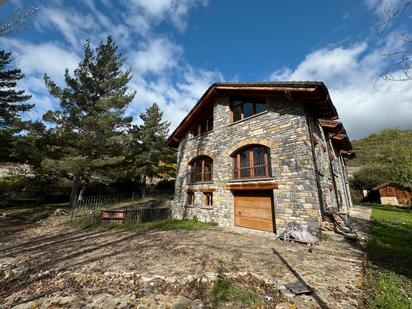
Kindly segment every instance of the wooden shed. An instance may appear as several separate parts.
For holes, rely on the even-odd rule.
[[[380,202],[381,204],[398,205],[412,205],[412,197],[411,188],[392,182],[387,182],[372,189],[368,195],[368,200],[371,202]]]

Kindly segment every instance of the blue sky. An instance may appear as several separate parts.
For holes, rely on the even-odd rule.
[[[321,80],[325,82],[340,116],[351,138],[359,138],[385,127],[412,128],[412,85],[410,81],[401,83],[377,80],[379,74],[388,68],[388,59],[384,56],[388,51],[403,50],[408,46],[399,39],[400,35],[411,31],[411,11],[407,12],[382,34],[378,34],[373,24],[384,17],[386,9],[398,6],[405,0],[285,1],[262,0],[258,1],[234,0],[89,0],[77,1],[50,0],[39,2],[38,10],[31,19],[32,28],[23,32],[0,38],[0,47],[14,52],[16,61],[27,76],[19,85],[33,95],[32,102],[36,106],[26,117],[36,119],[48,110],[58,108],[57,102],[47,93],[42,77],[45,72],[62,86],[65,67],[74,70],[82,56],[82,45],[87,37],[95,45],[111,33],[135,74],[129,88],[137,91],[137,96],[127,111],[138,122],[138,115],[153,102],[157,102],[174,128],[212,82],[223,81]]]

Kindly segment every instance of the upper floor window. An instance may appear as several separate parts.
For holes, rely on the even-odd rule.
[[[237,152],[232,156],[233,160],[233,178],[236,179],[249,178],[270,177],[271,173],[270,168],[270,161],[269,150],[267,147],[259,145],[254,145],[242,149]]]
[[[258,101],[252,100],[233,100],[231,103],[232,118],[232,122],[235,122],[251,116],[262,112],[267,110],[267,108],[265,100]]]
[[[207,114],[203,117],[202,116],[202,120],[198,122],[192,127],[191,131],[191,135],[194,137],[198,136],[209,131],[213,130],[213,110]]]
[[[192,161],[193,162],[189,165],[191,166],[190,177],[191,183],[203,182],[212,181],[213,161],[210,157],[205,156],[201,156]]]

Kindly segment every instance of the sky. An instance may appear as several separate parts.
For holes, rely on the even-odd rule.
[[[379,75],[388,71],[400,77],[399,68],[390,65],[392,60],[387,56],[390,52],[406,50],[409,46],[401,38],[412,31],[412,10],[407,11],[382,33],[374,26],[385,17],[385,12],[402,4],[406,0],[353,0],[337,1],[323,0],[301,1],[295,0],[285,1],[263,0],[256,1],[234,0],[50,0],[37,2],[38,9],[30,20],[30,29],[0,38],[0,48],[13,52],[16,63],[26,76],[18,85],[32,95],[31,103],[36,105],[25,117],[38,120],[48,110],[58,108],[58,102],[48,94],[42,77],[46,72],[59,86],[64,86],[64,69],[74,70],[82,57],[84,41],[89,38],[95,47],[110,34],[127,60],[126,67],[132,68],[133,76],[128,88],[137,91],[137,95],[125,113],[134,116],[134,123],[140,123],[139,114],[154,102],[159,104],[173,130],[212,83],[222,81],[323,81],[328,88],[339,115],[351,139],[359,139],[383,128],[392,127],[412,130],[412,81],[398,82],[382,80]]]

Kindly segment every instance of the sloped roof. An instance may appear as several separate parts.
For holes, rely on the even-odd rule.
[[[412,189],[406,186],[404,186],[398,183],[394,182],[387,182],[373,188],[373,189],[371,190],[376,191],[387,186],[393,186],[407,191],[411,192]]]
[[[290,81],[286,82],[225,82],[215,83],[210,86],[195,105],[178,126],[171,135],[167,141],[167,145],[176,147],[190,127],[198,118],[201,114],[211,106],[216,98],[223,95],[235,95],[252,94],[259,95],[282,94],[286,96],[290,101],[297,100],[303,100],[308,103],[310,103],[313,110],[318,117],[328,120],[333,120],[338,118],[338,114],[331,100],[327,89],[323,82],[313,81]]]
[[[324,130],[328,135],[334,145],[340,150],[342,155],[348,158],[353,158],[355,154],[352,150],[353,148],[345,129],[343,125],[340,121],[332,120],[320,119],[319,121]]]

